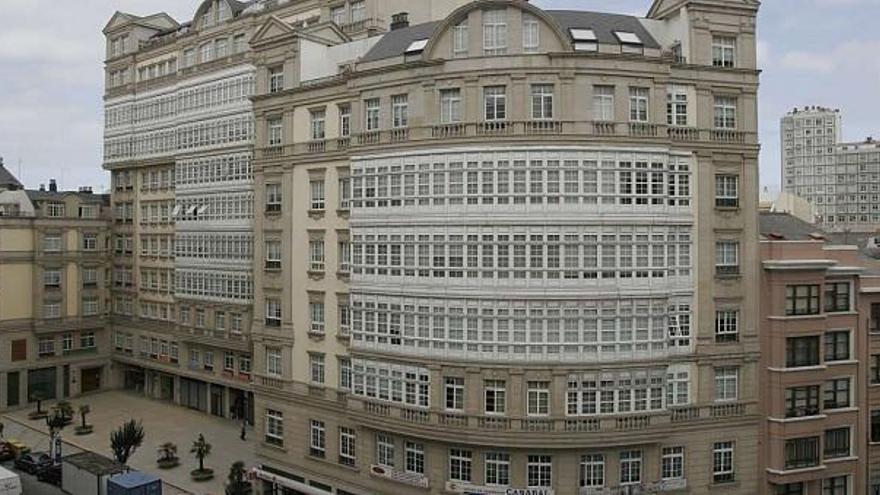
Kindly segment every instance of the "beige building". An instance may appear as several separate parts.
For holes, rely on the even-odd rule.
[[[254,384],[261,493],[526,493],[541,494],[696,493],[762,493],[766,485],[758,458],[765,419],[759,408],[758,231],[756,1],[657,0],[645,17],[542,9],[518,0],[479,0],[426,22],[427,15],[409,1],[386,34],[358,40],[332,22],[332,1],[308,27],[276,16],[265,19],[250,40],[255,62],[254,291]]]
[[[48,189],[28,190],[5,168],[0,159],[0,331],[0,410],[22,407],[35,400],[70,398],[107,387],[110,379],[110,346],[107,316],[109,297],[109,195],[94,194],[87,187],[76,191],[58,191],[53,179]]]

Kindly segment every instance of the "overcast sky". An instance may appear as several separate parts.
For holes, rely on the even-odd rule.
[[[56,177],[64,189],[81,185],[106,186],[110,180],[101,168],[102,142],[102,113],[104,39],[100,31],[116,9],[142,15],[164,10],[180,21],[190,19],[201,0],[1,0],[5,27],[0,32],[0,154],[13,174],[21,168],[20,179],[30,188]],[[845,140],[859,140],[871,135],[880,137],[880,30],[875,29],[880,12],[880,0],[764,0],[759,18],[759,63],[763,70],[760,109],[762,184],[778,188],[779,177],[778,118],[791,107],[812,104],[842,109]],[[652,0],[534,0],[542,8],[570,8],[645,15]]]

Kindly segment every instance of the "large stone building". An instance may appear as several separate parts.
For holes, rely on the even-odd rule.
[[[787,113],[781,120],[780,129],[783,191],[795,194],[805,199],[813,206],[815,222],[828,232],[875,232],[880,221],[880,144],[869,138],[862,142],[843,142],[840,110],[814,106],[797,109]]]
[[[756,1],[657,0],[645,17],[543,9],[519,0],[479,0],[427,22],[412,1],[383,36],[354,40],[334,24],[330,7],[308,27],[278,16],[267,18],[251,39],[255,62],[254,293],[254,390],[262,493],[509,493],[606,494],[651,492],[762,493],[766,488],[757,457],[764,421],[759,409],[757,217],[757,85],[755,34]]]
[[[106,315],[109,301],[109,265],[107,256],[110,236],[110,220],[109,195],[94,194],[87,187],[76,191],[58,191],[54,179],[47,189],[28,190],[4,167],[0,158],[0,330],[0,410],[22,407],[35,400],[63,399],[106,388],[110,383],[110,342]]]

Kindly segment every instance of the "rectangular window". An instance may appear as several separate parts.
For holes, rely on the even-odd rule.
[[[472,452],[468,450],[458,449],[450,449],[449,454],[449,481],[470,482],[472,479]]]
[[[483,10],[483,49],[485,55],[502,55],[507,53],[507,29],[506,10],[503,9]]]
[[[790,285],[786,287],[786,316],[801,315],[811,315],[819,313],[819,285]]]
[[[340,105],[339,108],[340,130],[340,137],[349,137],[351,134],[351,106],[346,104],[347,105]]]
[[[392,126],[395,128],[403,128],[408,126],[408,95],[396,95],[391,97],[392,111]]]
[[[648,88],[634,87],[630,87],[630,121],[637,122],[647,122],[649,119],[649,95],[650,91]]]
[[[580,487],[598,488],[605,486],[605,460],[603,454],[590,454],[581,456],[580,465]]]
[[[273,93],[281,91],[284,89],[284,75],[283,66],[276,66],[268,68],[268,85],[269,93]]]
[[[835,379],[826,381],[824,385],[823,400],[823,409],[837,409],[850,407],[850,378],[843,378],[841,379]]]
[[[331,21],[332,21],[339,26],[346,24],[346,9],[344,5],[331,8],[330,17]]]
[[[459,412],[464,410],[464,379],[459,377],[445,377],[445,406],[446,410]]]
[[[716,242],[716,275],[735,275],[740,273],[739,266],[739,242],[735,241],[725,240]]]
[[[738,399],[738,367],[718,367],[714,369],[715,373],[715,402],[734,401]]]
[[[678,86],[672,86],[667,91],[667,124],[673,126],[688,126],[688,95],[686,89]]]
[[[311,204],[310,206],[312,210],[321,210],[325,209],[325,183],[323,179],[310,180],[310,186]]]
[[[715,442],[713,448],[713,482],[718,483],[732,482],[735,478],[734,467],[734,443],[729,440],[724,442]]]
[[[44,269],[43,276],[43,282],[45,288],[50,288],[58,289],[61,285],[61,269]]]
[[[325,140],[326,122],[326,111],[322,109],[323,110],[314,110],[310,112],[311,132],[311,140]]]
[[[82,239],[83,241],[83,245],[82,247],[83,251],[97,251],[97,243],[98,239],[96,234],[84,234]]]
[[[733,208],[738,207],[738,176],[729,174],[720,174],[715,176],[716,193],[715,196],[715,206],[721,208]]]
[[[55,338],[50,336],[46,338],[42,336],[38,338],[38,357],[46,357],[55,355]]]
[[[46,234],[43,238],[43,242],[42,244],[44,252],[61,252],[62,242],[61,235],[57,234]]]
[[[533,84],[531,87],[531,113],[532,119],[539,120],[546,120],[553,119],[554,115],[554,86],[551,84]]]
[[[309,244],[310,259],[309,270],[314,271],[324,271],[325,265],[324,248],[324,244],[323,240],[311,240]]]
[[[458,58],[467,56],[469,49],[469,32],[467,18],[453,28],[453,56]]]
[[[282,204],[282,193],[281,184],[274,183],[276,184],[266,184],[266,212],[280,212]]]
[[[325,330],[325,312],[324,303],[320,301],[313,301],[309,303],[310,325],[310,332],[318,334],[323,334]]]
[[[276,270],[281,269],[282,263],[282,245],[280,241],[271,240],[273,241],[265,241],[265,268],[269,270]]]
[[[823,455],[825,459],[841,458],[851,456],[850,427],[844,427],[826,430],[824,434],[824,444]]]
[[[825,312],[842,312],[850,310],[850,282],[836,282],[834,283],[826,283],[824,288]]]
[[[546,381],[529,381],[527,392],[527,414],[531,416],[544,416],[549,415],[550,403],[550,383]]]
[[[506,383],[502,380],[485,380],[484,385],[485,413],[488,414],[506,414]]]
[[[848,488],[849,484],[849,476],[843,475],[824,479],[822,484],[823,488],[822,495],[850,495],[850,492]],[[876,493],[877,489],[871,493]]]
[[[661,452],[662,456],[661,461],[661,476],[663,480],[676,479],[680,479],[684,478],[684,447],[664,447]]]
[[[641,482],[642,478],[641,474],[642,468],[642,454],[640,450],[621,451],[619,455],[620,479],[620,485],[626,485],[637,484]]]
[[[310,420],[310,455],[321,458],[325,458],[326,448],[326,430],[324,421],[314,420]]]
[[[824,336],[824,358],[825,362],[840,361],[845,361],[850,359],[850,331],[834,331],[832,332],[826,332]]]
[[[359,0],[351,2],[350,6],[351,16],[351,22],[354,23],[364,21],[366,18],[366,6],[364,0]]]
[[[593,120],[598,121],[615,121],[614,110],[614,96],[615,90],[614,86],[599,85],[601,86],[593,86]]]
[[[452,88],[450,89],[444,89],[440,90],[440,109],[441,113],[440,117],[441,123],[456,123],[461,122],[462,116],[462,104],[461,93],[458,88]]]
[[[803,417],[818,415],[820,410],[819,401],[819,385],[809,385],[807,386],[790,387],[785,389],[785,418]]]
[[[869,379],[871,384],[876,384],[880,383],[880,354],[872,354],[870,357],[870,372]]]
[[[353,428],[343,427],[339,427],[339,463],[346,466],[356,466],[356,433]]]
[[[369,132],[378,130],[380,125],[380,98],[373,98],[364,101],[365,111],[365,130]]]
[[[310,374],[311,382],[315,384],[323,384],[325,381],[325,358],[324,354],[316,353],[309,353]]]
[[[283,141],[283,123],[280,117],[270,118],[267,121],[267,133],[268,139],[267,143],[269,147],[281,146]]]
[[[724,96],[716,96],[714,102],[714,124],[716,129],[736,129],[737,98]]]
[[[266,347],[266,373],[271,376],[282,377],[282,352],[280,348],[270,347]]]
[[[522,22],[523,46],[523,53],[537,53],[540,45],[540,26],[537,18],[529,14],[523,13]]]
[[[425,471],[425,448],[423,443],[408,441],[405,444],[405,471],[409,473],[424,475]]]
[[[785,457],[784,465],[786,470],[806,468],[815,466],[819,464],[819,437],[806,437],[786,440],[784,445]]]
[[[725,36],[713,36],[712,43],[713,66],[720,67],[726,67],[731,68],[736,66],[736,47],[737,41],[735,37]]]
[[[282,319],[282,311],[281,300],[274,298],[266,298],[266,304],[265,325],[269,327],[280,327]]]
[[[267,409],[266,412],[266,422],[265,441],[270,444],[278,446],[283,446],[283,412]]]
[[[390,435],[383,433],[376,433],[376,463],[381,466],[392,468],[395,466],[395,447],[393,439]]]
[[[510,455],[506,453],[494,452],[487,452],[485,455],[485,481],[487,485],[494,486],[508,486],[510,483]]]
[[[538,487],[552,487],[552,457],[549,455],[528,455],[527,460],[527,485],[529,488]]]
[[[491,86],[484,88],[485,118],[486,121],[500,121],[506,119],[506,86]]]
[[[791,337],[786,339],[786,367],[791,368],[811,366],[816,366],[820,364],[819,345],[819,336],[808,336],[806,337]]]
[[[739,311],[727,309],[716,311],[715,324],[715,339],[717,343],[738,342],[738,333]]]

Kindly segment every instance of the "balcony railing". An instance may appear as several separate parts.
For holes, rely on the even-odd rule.
[[[459,122],[368,131],[337,138],[262,148],[258,150],[258,157],[266,159],[326,152],[338,152],[357,147],[375,146],[440,139],[481,139],[487,136],[515,137],[520,136],[550,136],[578,138],[630,138],[635,137],[654,140],[721,145],[757,145],[757,133],[735,130],[668,126],[664,124],[636,122],[542,120],[506,121]]]

